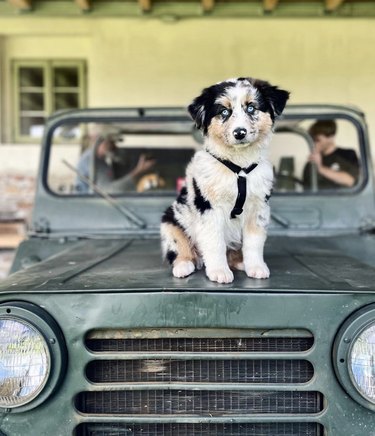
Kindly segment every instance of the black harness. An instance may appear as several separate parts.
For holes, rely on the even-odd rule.
[[[247,189],[246,186],[246,177],[239,175],[242,170],[246,174],[248,174],[254,170],[258,165],[258,163],[254,163],[250,165],[250,166],[246,168],[242,168],[230,161],[218,158],[218,157],[210,153],[212,156],[228,168],[237,175],[237,183],[238,191],[236,201],[234,207],[231,212],[231,219],[235,218],[243,212],[243,208],[246,198],[246,193]]]

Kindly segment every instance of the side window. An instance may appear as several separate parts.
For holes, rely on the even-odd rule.
[[[15,142],[36,142],[41,138],[46,118],[56,111],[85,107],[85,61],[13,61],[14,72],[14,107],[13,134]]]
[[[273,164],[275,176],[274,189],[275,192],[304,192],[304,186],[303,177],[304,167],[307,159],[313,146],[309,136],[296,127],[283,128],[277,129],[272,141],[270,149],[270,157]]]
[[[348,119],[308,119],[296,121],[282,121],[276,126],[275,133],[270,146],[270,157],[274,167],[275,177],[274,192],[308,193],[321,192],[328,193],[332,191],[353,189],[363,181],[363,173],[361,167],[361,153],[358,132],[356,126]]]

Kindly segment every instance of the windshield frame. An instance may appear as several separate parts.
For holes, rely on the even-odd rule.
[[[193,124],[184,108],[152,108],[143,110],[135,109],[92,109],[72,111],[56,115],[48,120],[43,138],[36,194],[29,235],[45,237],[65,237],[65,235],[74,235],[79,238],[84,237],[136,234],[140,237],[157,236],[159,232],[160,218],[176,197],[176,192],[138,194],[112,195],[113,199],[120,207],[129,209],[147,223],[147,229],[140,229],[128,220],[114,207],[110,206],[102,196],[77,194],[59,195],[49,189],[47,180],[53,130],[60,125],[70,121],[74,123],[96,121],[94,122],[119,121],[139,122],[141,117],[146,121],[183,123],[186,127]],[[306,192],[301,193],[287,192],[275,193],[270,200],[273,213],[284,217],[285,206],[291,212],[296,209],[304,210],[313,208],[319,217],[319,226],[309,230],[305,228],[284,228],[279,231],[284,233],[312,231],[316,233],[357,231],[371,212],[375,198],[374,193],[371,155],[364,116],[360,111],[343,106],[313,105],[290,105],[286,110],[282,121],[309,118],[313,119],[338,117],[347,119],[354,123],[358,131],[361,151],[362,181],[353,189],[336,190],[328,195],[321,190],[316,193]],[[345,211],[345,219],[338,221],[336,217]],[[324,202],[327,197],[333,201]],[[350,208],[347,201],[350,197]]]

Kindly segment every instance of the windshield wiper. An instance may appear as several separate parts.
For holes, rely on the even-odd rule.
[[[273,212],[271,212],[271,219],[272,219],[277,223],[281,225],[281,226],[285,228],[289,228],[290,226],[290,221],[287,219],[281,216],[280,215]]]
[[[92,190],[98,194],[107,201],[107,203],[118,211],[129,221],[136,225],[138,228],[143,229],[147,228],[147,223],[141,218],[129,209],[121,205],[117,202],[115,198],[110,195],[102,189],[94,182],[90,179],[81,173],[72,165],[64,159],[61,161],[80,178],[84,182],[89,185]]]

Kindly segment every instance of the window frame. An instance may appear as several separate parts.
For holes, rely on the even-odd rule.
[[[77,69],[78,77],[78,85],[75,87],[61,87],[65,92],[74,90],[77,94],[78,98],[78,107],[71,109],[74,110],[86,107],[87,71],[86,61],[81,59],[61,60],[48,59],[28,60],[17,59],[12,61],[13,93],[12,139],[16,143],[26,143],[35,144],[41,141],[40,137],[33,138],[29,135],[23,135],[21,129],[21,124],[22,112],[35,112],[37,116],[45,117],[45,125],[48,117],[54,113],[59,111],[54,110],[55,101],[56,87],[53,82],[55,69],[61,67],[72,67]],[[21,95],[20,70],[23,68],[33,68],[31,67],[42,68],[44,76],[44,84],[40,89],[44,97],[44,106],[42,111],[23,111],[20,106],[21,102]],[[37,87],[29,87],[31,92],[36,92]]]

